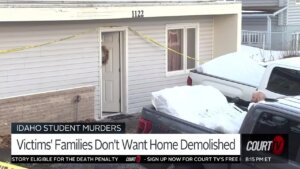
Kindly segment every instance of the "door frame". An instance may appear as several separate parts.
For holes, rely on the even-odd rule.
[[[120,77],[120,97],[121,101],[120,105],[121,113],[127,114],[128,110],[128,59],[128,27],[123,26],[125,27],[100,27],[98,33],[99,31],[98,35],[99,47],[98,45],[99,53],[99,68],[100,68],[98,84],[99,90],[101,93],[99,94],[100,106],[100,112],[96,115],[98,120],[103,118],[102,111],[102,104],[103,106],[102,99],[103,95],[102,94],[102,89],[103,91],[102,84],[102,47],[101,49],[102,43],[102,33],[109,32],[120,32],[120,70],[121,68]]]

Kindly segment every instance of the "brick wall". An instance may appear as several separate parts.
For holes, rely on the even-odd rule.
[[[10,134],[10,124],[13,122],[70,122],[78,120],[93,119],[94,117],[94,99],[95,87],[83,87],[79,88],[59,91],[37,94],[4,99],[0,99],[0,135]],[[76,103],[77,96],[80,96],[79,102]]]

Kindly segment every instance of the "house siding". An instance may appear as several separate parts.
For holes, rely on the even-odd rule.
[[[296,4],[296,0],[289,0],[288,4],[287,21],[287,25],[296,25],[300,26],[300,4]]]
[[[95,86],[95,111],[99,111],[99,97],[97,97],[99,92],[98,85],[99,68],[98,61],[98,41],[95,33],[89,33],[77,38],[42,47],[26,50],[19,52],[0,55],[0,98],[7,98],[46,92],[65,89],[73,88],[81,86]],[[60,22],[55,22],[47,23],[39,22],[32,23],[29,22],[25,23],[1,23],[0,32],[0,49],[8,49],[28,45],[37,44],[53,40],[80,32],[87,28],[82,25],[77,25],[67,24]]]
[[[158,90],[169,87],[185,85],[186,83],[187,74],[166,77],[166,56],[165,49],[153,45],[130,32],[128,40],[129,41],[128,54],[129,55],[128,64],[128,112],[131,113],[140,112],[143,105],[151,104],[151,93]],[[129,25],[134,29],[155,39],[162,44],[166,44],[166,24],[187,23],[195,23],[199,24],[199,54],[200,60],[204,62],[210,60],[213,55],[213,16],[202,16],[200,17],[192,17],[186,18],[184,17],[170,20],[166,19],[160,19],[155,21],[151,19],[140,24],[129,23]]]
[[[99,65],[99,51],[98,32],[94,31],[83,35],[76,38],[46,46],[14,53],[0,55],[0,99],[18,96],[78,87],[81,86],[95,86],[95,112],[99,113],[101,109],[99,97],[100,92],[98,86],[100,82],[99,75],[100,70]],[[165,45],[165,25],[179,23],[199,23],[200,27],[199,40],[199,44],[200,60],[207,61],[213,56],[213,16],[202,16],[200,17],[185,17],[150,19],[146,19],[140,22],[127,20],[103,21],[61,22],[37,22],[15,23],[1,23],[0,32],[0,49],[7,49],[32,44],[38,44],[47,41],[56,39],[81,32],[93,27],[109,25],[120,26],[130,26],[134,29],[152,37],[161,43]],[[186,80],[186,74],[177,76],[167,77],[165,72],[166,62],[165,50],[147,42],[129,31],[128,36],[128,112],[132,113],[140,111],[142,106],[150,103],[150,93],[157,90],[178,85],[184,85]]]
[[[242,28],[243,30],[258,31],[267,31],[267,17],[243,17],[242,22]],[[272,23],[272,31],[277,31],[279,29],[278,26],[278,16],[274,17],[271,17]]]
[[[263,6],[278,6],[279,4],[279,0],[242,0],[242,3],[243,7],[248,7]]]

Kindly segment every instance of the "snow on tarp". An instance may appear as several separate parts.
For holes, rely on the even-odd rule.
[[[242,111],[232,104],[228,104],[225,96],[218,90],[210,86],[195,85],[197,86],[186,86],[170,88],[164,89],[160,91],[152,93],[152,103],[156,110],[162,112],[175,116],[181,119],[213,129],[226,133],[237,133],[247,112]]]
[[[252,53],[248,53],[244,52],[236,52],[221,56],[216,58],[197,67],[197,71],[216,76],[221,77],[232,80],[247,84],[254,86],[259,86],[259,84],[261,80],[264,73],[265,69],[264,67],[260,65],[248,56]]]

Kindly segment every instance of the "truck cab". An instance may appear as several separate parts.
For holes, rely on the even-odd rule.
[[[300,95],[300,58],[292,58],[288,59],[283,59],[269,64],[264,74],[259,87],[258,86],[258,90],[262,91],[269,98],[279,98],[283,96],[291,96]]]

